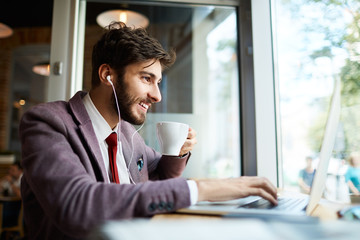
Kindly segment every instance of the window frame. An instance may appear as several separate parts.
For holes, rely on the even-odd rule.
[[[82,89],[82,81],[83,59],[85,27],[85,18],[86,0],[69,0],[65,1],[59,0],[54,0],[52,25],[51,42],[50,67],[51,66],[49,79],[47,84],[46,101],[67,100],[77,92],[77,91]]]
[[[282,187],[282,181],[279,157],[279,150],[278,135],[277,123],[279,114],[277,112],[277,85],[275,77],[275,71],[276,67],[274,53],[273,36],[272,32],[273,30],[272,17],[271,0],[267,1],[261,1],[252,0],[253,43],[254,67],[255,110],[256,122],[256,144],[257,166],[257,175],[267,177],[275,186]]]

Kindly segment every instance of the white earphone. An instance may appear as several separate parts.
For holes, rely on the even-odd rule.
[[[111,78],[109,74],[106,78],[112,85],[112,83]]]

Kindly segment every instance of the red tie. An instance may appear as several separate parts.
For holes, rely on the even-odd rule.
[[[110,167],[112,175],[112,181],[118,184],[120,183],[119,180],[118,171],[116,162],[117,146],[117,134],[114,132],[113,131],[106,139],[106,141],[108,145],[108,151]]]

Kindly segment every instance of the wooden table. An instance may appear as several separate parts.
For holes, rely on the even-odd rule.
[[[0,195],[0,202],[13,201],[20,201],[21,199],[20,197],[12,196],[6,196]]]

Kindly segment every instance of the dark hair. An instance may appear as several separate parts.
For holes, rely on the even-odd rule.
[[[114,22],[105,28],[105,32],[100,39],[94,46],[92,56],[92,87],[99,85],[98,69],[103,64],[107,64],[112,68],[116,70],[119,78],[123,78],[124,73],[125,66],[135,63],[143,62],[152,59],[159,60],[163,69],[170,67],[174,62],[176,57],[174,51],[172,50],[168,52],[164,50],[159,41],[149,35],[144,28],[135,28],[127,27],[123,22]]]

